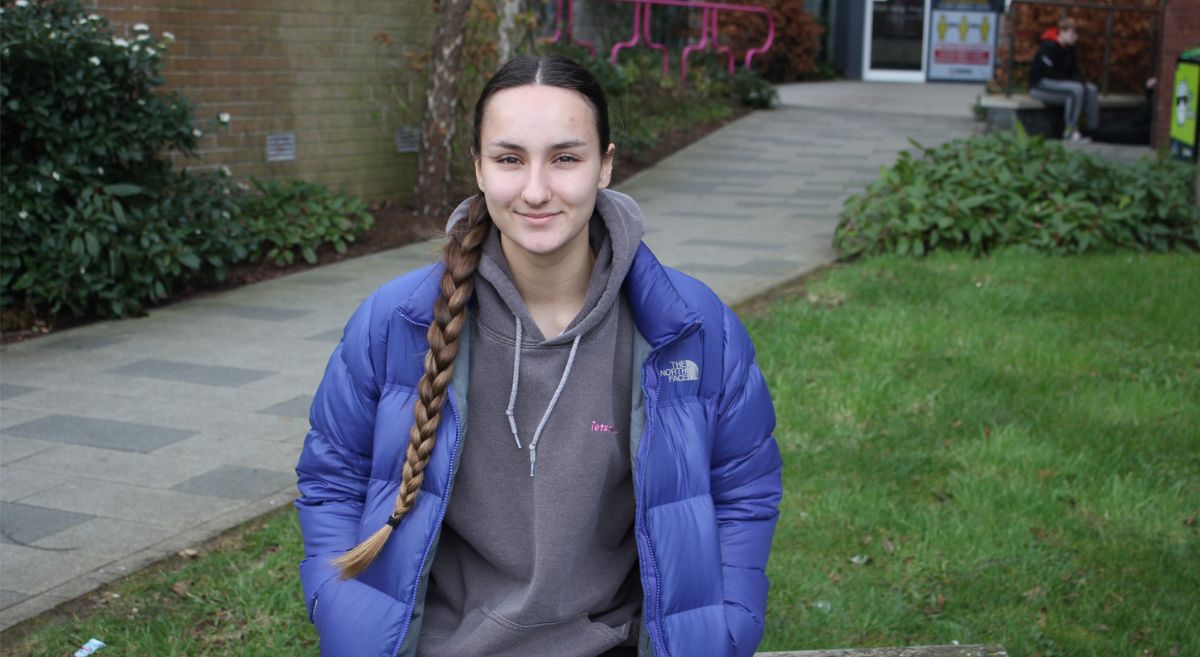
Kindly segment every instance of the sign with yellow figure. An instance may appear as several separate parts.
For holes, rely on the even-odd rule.
[[[986,81],[992,78],[995,54],[995,26],[998,16],[989,0],[952,0],[939,2],[935,0],[931,17],[933,28],[929,44],[928,71],[927,77],[931,80],[964,81]]]

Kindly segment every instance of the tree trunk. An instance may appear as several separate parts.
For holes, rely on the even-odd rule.
[[[466,16],[471,0],[441,0],[430,66],[430,75],[421,134],[416,193],[421,214],[440,216],[448,213],[452,209],[451,200],[452,145],[455,137],[456,117],[462,51],[464,46]]]
[[[515,19],[520,10],[520,0],[500,0],[501,8],[498,30],[498,57],[500,64],[507,62],[512,55],[512,45],[511,36],[515,28]]]

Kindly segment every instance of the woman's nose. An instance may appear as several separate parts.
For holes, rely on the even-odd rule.
[[[530,168],[528,177],[525,185],[522,191],[522,199],[528,205],[536,207],[548,203],[551,197],[550,187],[546,178],[546,171],[541,167],[536,165]]]

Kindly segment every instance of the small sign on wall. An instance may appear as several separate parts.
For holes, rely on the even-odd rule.
[[[283,132],[281,133],[270,133],[267,135],[266,150],[266,158],[268,162],[279,162],[294,161],[296,158],[296,141],[294,132]]]
[[[395,136],[395,148],[397,153],[413,153],[418,152],[419,148],[420,134],[420,128],[413,126],[402,126],[397,129]]]
[[[957,0],[948,2],[936,2],[930,17],[933,26],[930,31],[928,80],[965,81],[987,81],[992,78],[999,18],[986,1]]]

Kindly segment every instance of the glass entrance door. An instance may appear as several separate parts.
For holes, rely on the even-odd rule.
[[[923,82],[925,78],[926,37],[928,6],[929,0],[866,0],[866,28],[864,42],[864,79],[879,81],[904,81]]]

